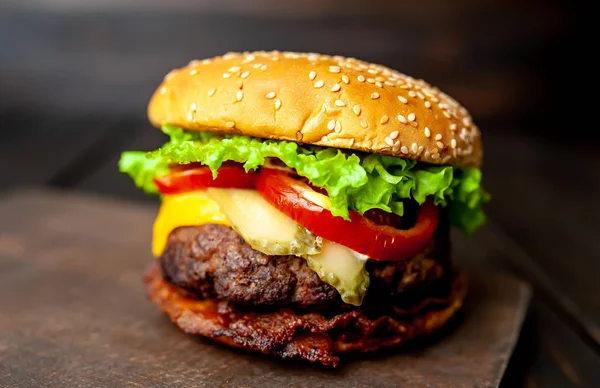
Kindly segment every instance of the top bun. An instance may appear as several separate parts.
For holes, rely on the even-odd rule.
[[[390,155],[439,165],[480,166],[482,159],[480,131],[465,108],[450,97],[431,85],[380,65],[372,64],[355,59],[309,53],[275,52],[249,52],[245,53],[229,53],[223,56],[193,61],[186,66],[169,73],[153,95],[148,107],[149,118],[153,125],[171,124],[189,130],[237,134]]]

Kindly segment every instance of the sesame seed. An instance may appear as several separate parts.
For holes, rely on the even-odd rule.
[[[258,63],[254,64],[252,67],[255,69],[257,69],[261,67],[262,66],[263,66],[262,64]]]
[[[354,138],[351,138],[349,142],[349,145],[352,146],[354,144],[355,140]]]
[[[436,159],[440,158],[440,154],[438,153],[433,153],[431,156],[432,159]]]
[[[322,137],[321,140],[322,142],[326,142],[328,139],[326,135]]]
[[[339,73],[341,70],[342,69],[338,66],[329,66],[329,71],[333,73]]]
[[[238,102],[242,100],[243,98],[243,93],[241,90],[236,93],[236,99]]]
[[[358,81],[362,83],[363,82],[365,81],[365,77],[363,75],[359,75],[357,78]]]
[[[408,101],[405,97],[401,96],[399,96],[397,97],[399,101],[405,104],[409,103],[408,102]]]
[[[398,152],[400,148],[400,143],[398,142],[396,142],[393,147],[392,149],[394,152]]]
[[[236,124],[232,121],[228,121],[230,122],[226,122],[225,126],[229,128],[233,128],[235,125]]]
[[[196,105],[195,103],[191,103],[190,106],[190,110],[195,111],[196,109]]]
[[[436,148],[434,147],[431,151],[432,154],[435,154],[439,152],[438,148]]]
[[[229,73],[223,73],[222,77],[226,79],[230,78],[231,76],[231,74]]]
[[[444,109],[443,114],[446,118],[450,118],[451,116],[449,112],[445,110]]]
[[[383,84],[381,82],[377,81],[376,80],[375,85],[381,88],[383,87]]]
[[[341,86],[337,83],[332,86],[331,91],[336,92],[341,90]]]
[[[409,123],[411,126],[416,128],[418,125],[419,124],[415,121],[413,121]]]
[[[451,144],[451,148],[455,149],[457,145],[457,143],[456,139],[452,138],[454,139],[451,139],[450,146]]]
[[[384,84],[388,86],[394,86],[394,83],[390,81],[386,80],[385,82],[384,80]]]
[[[190,75],[196,75],[198,73],[197,69],[193,69],[190,71]]]
[[[394,145],[394,141],[389,137],[385,137],[385,139],[384,139],[386,144],[390,146],[393,146]]]
[[[417,152],[417,154],[421,154],[422,153],[424,148],[423,146],[419,146]]]
[[[431,135],[430,129],[427,127],[424,128],[424,133],[427,138],[429,138]]]
[[[361,107],[359,105],[355,105],[353,108],[353,111],[357,116],[360,115],[361,111]]]
[[[414,98],[416,96],[416,92],[412,90],[411,89],[408,93],[409,96]]]
[[[368,73],[372,74],[376,75],[374,74],[378,74],[378,71],[374,69],[371,68],[367,70],[368,72]]]
[[[425,101],[425,103],[424,103],[426,108],[429,109],[431,108],[431,103],[429,101]]]
[[[375,83],[375,79],[373,78],[368,78],[365,80],[369,83]]]
[[[378,99],[380,97],[379,93],[375,92],[373,92],[370,97],[372,98],[370,99]]]
[[[282,104],[280,99],[277,99],[275,102],[275,108],[276,110],[280,109],[280,108]]]
[[[390,133],[389,137],[392,139],[396,139],[398,137],[399,133],[399,131],[397,130]]]
[[[247,78],[250,74],[252,72],[248,71],[245,71],[239,76],[243,79]]]
[[[442,136],[442,134],[436,134],[434,138],[436,139],[434,140],[441,140]]]
[[[324,86],[324,81],[322,80],[320,80],[314,83],[314,88],[320,88]]]
[[[336,120],[330,120],[328,124],[327,125],[328,130],[334,130],[336,124]]]
[[[273,99],[276,95],[277,94],[273,91],[272,91],[268,93],[267,92],[266,97],[268,99]]]
[[[400,122],[406,124],[408,122],[406,118],[402,115],[400,113],[397,117]]]
[[[177,71],[177,70],[173,69],[175,70],[172,70],[168,73],[165,75],[164,80],[169,80],[174,77]]]
[[[208,95],[209,97],[214,95],[216,92],[216,88],[211,88],[213,89],[209,90]]]
[[[361,119],[360,122],[361,127],[366,128],[368,127],[368,125],[366,121]]]
[[[415,154],[418,152],[418,147],[417,143],[412,143],[411,147],[411,151],[414,155]]]
[[[436,145],[441,149],[445,148],[444,147],[444,144],[442,142],[438,141],[437,143],[436,141]]]
[[[341,131],[341,123],[338,121],[336,121],[335,128],[335,132],[338,133]]]
[[[264,71],[268,68],[267,67],[266,65],[262,65],[260,68],[261,71]]]
[[[421,92],[417,92],[417,96],[421,99],[424,100],[425,98],[425,97]]]
[[[406,146],[402,146],[401,149],[400,149],[403,154],[407,154],[408,152],[408,148]]]
[[[241,67],[239,66],[234,66],[229,69],[230,74],[231,73],[235,73],[241,70]]]
[[[167,88],[163,86],[160,90],[160,94],[166,94],[167,92]]]
[[[337,99],[339,100],[335,100],[334,104],[339,107],[343,107],[347,105],[343,102],[344,101]]]
[[[343,82],[347,84],[349,84],[350,81],[348,76],[344,74],[343,76],[342,74],[342,78],[341,76]]]
[[[381,117],[380,122],[382,125],[387,123],[389,121],[389,117],[386,115],[385,115]]]
[[[317,74],[316,73],[315,71],[311,71],[309,74],[309,78],[311,81],[315,79]]]
[[[408,118],[409,123],[410,122],[413,122],[415,119],[415,115],[414,113],[410,113],[407,118]]]

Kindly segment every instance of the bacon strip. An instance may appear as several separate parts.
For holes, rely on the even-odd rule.
[[[279,356],[283,358],[297,358],[335,368],[340,362],[340,354],[350,352],[367,352],[399,345],[411,339],[431,333],[445,324],[448,320],[461,306],[466,290],[466,280],[463,274],[457,274],[454,280],[451,293],[444,301],[438,298],[428,303],[425,298],[419,305],[420,311],[401,318],[384,315],[374,319],[368,318],[360,308],[346,311],[332,317],[326,317],[320,313],[311,313],[299,314],[289,309],[281,309],[271,312],[260,313],[241,310],[223,300],[210,299],[198,300],[192,294],[165,281],[157,265],[153,264],[145,274],[148,297],[186,333],[196,335],[201,335],[227,345]]]

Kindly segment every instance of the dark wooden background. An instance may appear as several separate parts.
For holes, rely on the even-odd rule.
[[[8,0],[0,3],[0,190],[22,185],[49,185],[122,197],[138,201],[157,201],[142,195],[115,169],[119,152],[128,148],[150,149],[160,145],[164,138],[146,122],[145,111],[148,98],[166,72],[193,59],[220,54],[232,50],[279,49],[343,54],[381,63],[430,81],[466,105],[483,131],[485,150],[485,184],[495,197],[487,209],[500,240],[515,254],[501,266],[528,280],[534,286],[535,298],[507,380],[529,386],[592,386],[600,381],[600,204],[600,132],[590,118],[596,112],[593,84],[596,73],[591,55],[598,43],[592,40],[593,15],[582,2],[564,1],[424,0],[417,2],[374,0],[316,0],[300,1],[252,0],[88,1],[64,0]]]

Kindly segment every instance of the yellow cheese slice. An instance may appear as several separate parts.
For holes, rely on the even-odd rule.
[[[230,225],[229,221],[221,211],[217,203],[208,197],[204,191],[195,191],[178,194],[164,195],[161,206],[153,227],[153,235],[152,248],[153,254],[157,257],[161,255],[167,243],[169,234],[176,228],[182,226],[191,226],[207,224],[219,224]]]

